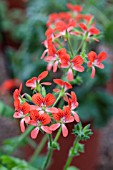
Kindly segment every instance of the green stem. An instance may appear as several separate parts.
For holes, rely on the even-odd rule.
[[[53,103],[53,108],[55,106],[61,97],[61,93],[59,93],[59,95],[56,100],[54,104]]]
[[[53,152],[52,143],[58,142],[56,141],[59,139],[61,132],[62,128],[61,130],[61,126],[57,133],[55,138],[53,142],[50,134],[49,136],[50,146],[48,153],[47,158],[44,165],[43,170],[46,170],[46,168],[48,164],[49,163]]]
[[[33,162],[40,153],[47,141],[48,137],[47,133],[42,139],[40,143],[37,147],[34,153],[30,159],[29,162],[32,163],[33,163]]]
[[[70,39],[69,35],[70,36],[67,31],[67,36],[68,46],[71,52],[71,54],[74,58],[74,54],[71,43]]]
[[[57,141],[59,138],[62,130],[61,126],[58,131],[54,140],[54,142],[58,142]]]
[[[64,170],[68,170],[67,169],[71,163],[74,156],[74,152],[77,145],[80,139],[79,136],[77,136],[72,148],[70,149],[69,153],[70,153],[68,158],[64,167]]]

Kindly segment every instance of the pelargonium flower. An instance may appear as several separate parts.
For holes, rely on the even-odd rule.
[[[58,68],[58,66],[61,62],[60,56],[61,58],[61,56],[66,54],[66,51],[63,47],[62,49],[58,50],[54,56],[46,56],[44,60],[47,62],[48,62],[47,69],[49,72],[52,68],[53,66],[53,72],[56,72]]]
[[[46,82],[40,83],[40,81],[46,77],[47,77],[48,73],[48,71],[43,71],[38,77],[34,77],[28,80],[27,79],[26,85],[27,87],[31,87],[31,89],[35,89],[37,86],[37,85],[41,84],[42,85],[51,85],[51,83],[50,82]]]
[[[67,25],[64,21],[60,21],[56,23],[55,27],[55,31],[60,31],[58,32],[60,33],[56,34],[56,38],[58,38],[62,36],[65,36],[66,34],[66,32],[70,32],[76,25],[75,21],[73,20],[69,21],[69,22]]]
[[[56,88],[52,90],[55,92],[61,92],[63,94],[61,95],[69,94],[65,92],[67,91],[67,90],[72,88],[72,85],[71,84],[60,79],[53,79],[54,83],[55,83],[61,87],[61,89]]]
[[[74,77],[73,76],[73,70],[80,72],[83,72],[84,71],[84,67],[82,65],[84,61],[82,57],[79,55],[76,56],[71,60],[69,55],[67,53],[66,55],[60,56],[61,60],[61,68],[68,68],[68,70],[67,77],[69,81],[72,81]]]
[[[88,41],[90,37],[95,40],[98,41],[96,38],[92,37],[94,35],[98,35],[100,32],[94,25],[90,26],[90,28],[83,23],[80,23],[79,26],[83,31],[83,33],[80,33],[84,35],[87,31],[88,34],[87,39]]]
[[[22,132],[26,131],[25,130],[25,124],[23,123],[28,123],[28,122],[30,119],[28,115],[28,114],[30,110],[30,105],[26,102],[25,102],[22,104],[20,104],[20,100],[15,100],[15,104],[14,102],[15,108],[15,112],[13,116],[15,118],[22,118],[20,122],[20,127]]]
[[[41,113],[47,113],[45,112],[49,113],[47,112],[53,113],[57,113],[58,112],[57,108],[53,107],[49,107],[52,105],[53,105],[56,99],[53,94],[49,93],[44,97],[41,97],[43,96],[39,93],[37,93],[33,95],[32,98],[33,103],[37,105],[35,106],[31,106],[31,110],[32,108],[36,108],[36,110],[37,110]]]
[[[89,68],[90,66],[92,69],[91,78],[94,78],[95,76],[95,66],[101,69],[104,69],[104,66],[101,62],[106,59],[107,55],[105,52],[99,52],[101,53],[97,55],[94,51],[90,51],[92,52],[88,53],[88,60],[89,60],[87,64]]]
[[[38,134],[40,129],[49,134],[51,134],[52,133],[49,127],[45,125],[48,125],[51,121],[51,119],[49,115],[45,113],[41,114],[37,111],[36,110],[32,110],[31,112],[30,110],[30,116],[31,120],[27,123],[34,126],[37,126],[32,130],[31,135],[31,136],[34,140],[36,138]]]
[[[13,96],[14,100],[18,100],[21,92],[22,90],[22,85],[21,83],[19,89],[16,89],[13,94]]]
[[[46,39],[43,43],[46,48],[46,50],[44,50],[43,55],[42,53],[41,59],[43,59],[47,53],[47,56],[54,56],[56,53],[56,49],[52,41],[52,39],[50,36],[48,39],[47,37],[47,41]]]
[[[75,93],[72,91],[71,90],[71,95],[68,95],[69,97],[66,96],[65,101],[67,101],[70,108],[71,112],[74,117],[74,118],[76,121],[77,122],[81,121],[80,120],[79,116],[78,115],[74,110],[75,109],[78,107],[77,97]]]
[[[78,13],[82,11],[82,6],[78,5],[72,5],[71,3],[67,3],[68,10],[69,9],[73,11],[73,12]]]
[[[54,124],[50,126],[50,130],[55,131],[57,129],[61,126],[62,130],[62,133],[64,137],[67,137],[68,133],[68,130],[65,124],[68,123],[70,123],[74,121],[74,117],[72,116],[71,115],[70,107],[69,106],[65,106],[64,109],[65,110],[61,110],[59,107],[58,112],[58,113],[53,114],[54,120],[56,120],[57,123],[54,123]]]

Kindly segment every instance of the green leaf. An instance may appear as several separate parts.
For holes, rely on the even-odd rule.
[[[6,169],[2,169],[5,170],[9,169],[7,170],[21,170],[19,169],[24,170],[32,170],[30,169],[34,170],[38,170],[30,165],[30,164],[23,160],[16,158],[15,158],[11,156],[2,155],[0,158],[1,166],[4,166],[8,169]]]

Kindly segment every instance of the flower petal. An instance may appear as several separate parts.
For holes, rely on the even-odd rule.
[[[33,129],[31,133],[31,138],[36,139],[37,136],[39,132],[39,128],[37,127]]]
[[[44,103],[45,103],[47,107],[52,105],[55,101],[56,99],[53,94],[49,93],[48,93],[44,99]]]
[[[23,114],[20,112],[15,112],[13,116],[15,118],[22,118]]]
[[[66,123],[70,123],[74,121],[74,117],[72,116],[71,116],[65,120]]]
[[[95,67],[93,65],[92,68],[91,78],[94,78],[95,76]]]
[[[32,101],[39,106],[41,106],[43,103],[43,98],[41,94],[39,93],[37,93],[32,96]]]
[[[64,137],[67,137],[68,133],[68,130],[66,126],[64,125],[66,124],[62,124],[62,133]]]
[[[25,130],[25,123],[24,125],[25,120],[24,117],[22,120],[21,118],[20,125],[21,132],[24,132]]]
[[[37,79],[39,83],[42,79],[43,79],[48,75],[48,71],[43,71],[38,77]]]
[[[46,111],[54,114],[54,113],[58,113],[58,109],[55,107],[50,107],[52,108],[47,108]]]
[[[69,69],[68,72],[67,77],[69,81],[72,81],[74,77],[73,78],[73,74],[72,69]]]
[[[94,62],[95,58],[96,60],[97,55],[94,51],[90,51],[92,52],[88,53],[88,60],[92,62]]]
[[[80,119],[77,113],[73,111],[72,113],[74,116],[74,118],[76,122],[80,122]]]
[[[52,124],[50,127],[50,130],[54,131],[60,127],[60,123],[54,123],[56,124]]]
[[[53,133],[52,132],[48,126],[41,126],[41,129],[45,132],[49,134]]]

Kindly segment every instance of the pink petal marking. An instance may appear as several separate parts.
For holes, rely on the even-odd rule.
[[[64,125],[66,124],[62,124],[62,133],[64,137],[67,137],[68,133],[68,130],[66,126]]]
[[[52,132],[48,126],[41,126],[41,129],[45,132],[49,134],[53,133]]]
[[[60,127],[60,123],[56,123],[50,126],[50,130],[54,131]]]
[[[37,126],[36,128],[32,130],[31,134],[31,138],[36,139],[37,136],[39,132],[39,128]]]

